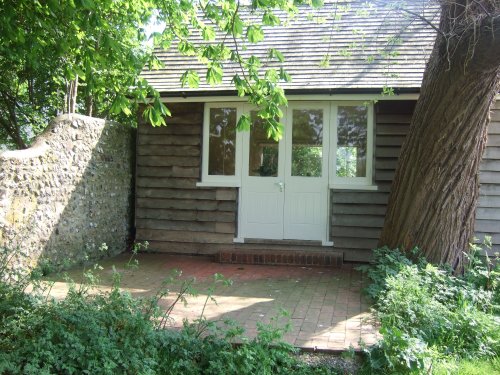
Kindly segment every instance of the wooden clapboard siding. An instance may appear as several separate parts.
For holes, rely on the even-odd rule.
[[[379,101],[375,106],[375,148],[374,171],[374,184],[378,186],[378,191],[332,190],[331,195],[331,238],[334,243],[334,248],[344,252],[344,260],[349,261],[368,261],[371,257],[371,249],[376,248],[384,220],[390,188],[402,144],[408,131],[415,103],[414,101]]]
[[[216,245],[232,243],[236,230],[236,203],[237,193],[235,188],[203,188],[195,186],[200,177],[203,110],[203,103],[179,103],[168,105],[173,117],[167,118],[167,127],[153,127],[140,120],[138,129],[136,181],[136,240],[141,241],[148,241],[152,250],[175,252],[216,252]]]
[[[361,261],[369,259],[372,248],[376,246],[383,222],[390,188],[402,144],[408,131],[412,113],[414,108],[414,102],[409,101],[401,102],[380,101],[375,107],[376,117],[374,175],[374,181],[378,188],[377,192],[333,190],[331,196],[332,208],[331,223],[331,237],[337,250],[344,251],[344,260]],[[497,102],[491,114],[492,121],[489,127],[488,143],[481,166],[480,177],[481,186],[475,224],[476,236],[481,240],[487,235],[492,238],[493,251],[498,251],[500,247],[500,102]]]
[[[484,154],[480,170],[480,195],[476,215],[475,235],[481,243],[485,236],[491,236],[493,247],[492,252],[496,251],[500,251],[500,101],[497,100],[491,112],[491,122],[488,129],[488,137],[487,148]]]

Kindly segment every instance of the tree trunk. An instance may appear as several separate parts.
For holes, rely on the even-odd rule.
[[[67,84],[65,98],[65,113],[75,113],[76,109],[76,104],[78,89],[78,75],[76,75],[75,79],[68,82]]]
[[[479,168],[486,143],[489,109],[499,88],[500,76],[500,32],[499,6],[493,2],[473,8],[464,0],[461,8],[457,2],[442,2],[440,30],[424,76],[420,95],[411,123],[409,133],[404,143],[392,187],[384,225],[379,245],[408,250],[418,246],[432,263],[447,263],[457,270],[461,269],[463,262],[463,252],[468,251],[474,228],[475,212],[479,190]],[[476,25],[470,26],[471,11],[475,11],[477,16],[487,10],[493,12],[475,19]]]

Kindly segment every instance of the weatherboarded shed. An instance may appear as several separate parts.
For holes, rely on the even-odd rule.
[[[226,65],[223,85],[212,87],[202,82],[197,89],[181,88],[179,78],[186,68],[203,72],[203,65],[173,51],[157,51],[157,55],[165,64],[166,68],[142,73],[161,93],[172,114],[167,127],[152,127],[140,118],[137,141],[136,216],[137,241],[147,240],[153,250],[180,253],[226,253],[235,260],[237,254],[260,254],[251,260],[264,263],[295,263],[320,262],[319,258],[307,258],[307,254],[322,254],[322,262],[368,261],[381,231],[394,172],[416,102],[424,69],[434,38],[434,31],[419,20],[400,18],[384,9],[372,8],[368,14],[357,10],[355,1],[339,20],[330,4],[312,14],[304,13],[290,22],[289,26],[265,29],[266,41],[247,46],[245,53],[257,55],[264,59],[270,48],[280,49],[285,58],[284,67],[292,76],[292,82],[283,84],[290,104],[284,110],[285,134],[280,142],[268,140],[259,124],[255,109],[236,96],[230,80],[239,67]],[[500,105],[493,109],[488,143],[481,169],[481,196],[477,212],[476,229],[478,237],[492,236],[494,245],[500,248]],[[235,132],[236,121],[241,114],[250,114],[254,125],[249,132]],[[396,95],[386,96],[381,94],[384,87],[391,87]],[[291,250],[302,256],[298,261],[288,256]]]

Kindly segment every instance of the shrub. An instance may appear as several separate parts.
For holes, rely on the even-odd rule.
[[[23,291],[35,280],[26,278],[16,283],[6,282],[7,278],[0,278],[0,374],[165,374],[169,375],[212,374],[276,374],[299,375],[313,374],[324,375],[334,373],[328,367],[311,367],[301,363],[295,357],[295,348],[280,341],[285,328],[278,326],[278,317],[269,325],[259,325],[257,338],[251,340],[240,338],[243,330],[228,321],[222,328],[202,317],[193,324],[185,324],[182,330],[165,330],[165,323],[176,302],[184,300],[184,295],[194,293],[192,279],[183,283],[173,305],[165,312],[159,308],[158,300],[169,293],[167,285],[173,278],[167,278],[164,285],[153,298],[137,299],[119,290],[120,275],[115,273],[115,282],[111,291],[106,293],[88,294],[91,284],[78,288],[73,285],[66,298],[60,301],[49,299],[38,290],[29,295]],[[96,273],[91,270],[84,273],[91,283],[97,282]],[[239,337],[243,344],[236,346],[231,345],[235,337]],[[214,284],[225,280],[219,275],[215,275]],[[207,303],[215,289],[213,285],[208,291]]]
[[[437,363],[454,358],[475,358],[494,357],[500,355],[500,322],[498,300],[498,284],[499,266],[488,262],[482,264],[473,253],[463,275],[453,275],[449,269],[433,266],[418,256],[417,249],[411,253],[413,259],[409,259],[399,251],[383,248],[375,251],[375,263],[373,267],[362,267],[372,282],[367,291],[375,300],[376,313],[380,321],[383,340],[367,351],[368,362],[374,372],[417,373],[430,370]]]

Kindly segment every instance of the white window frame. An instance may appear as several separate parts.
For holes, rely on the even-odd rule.
[[[377,190],[377,186],[373,184],[374,136],[374,126],[373,103],[368,103],[365,101],[334,101],[331,106],[330,151],[330,155],[331,167],[329,173],[330,180],[329,181],[331,189],[369,190]],[[336,173],[338,141],[337,137],[338,125],[338,106],[363,106],[367,107],[367,155],[366,176],[362,177],[338,177]]]
[[[214,108],[236,108],[236,122],[240,118],[243,113],[243,103],[233,102],[222,102],[220,103],[206,103],[204,107],[203,132],[202,147],[202,181],[197,183],[197,186],[202,187],[239,187],[241,184],[242,157],[243,135],[242,131],[236,131],[235,150],[235,175],[231,176],[223,175],[208,175],[209,155],[209,150],[210,110]]]
[[[347,101],[339,100],[317,100],[318,103],[327,102],[330,106],[330,113],[329,128],[325,129],[329,132],[328,176],[329,189],[362,190],[377,190],[378,188],[373,181],[374,141],[375,136],[374,131],[374,108],[373,103],[361,100],[351,100]],[[339,106],[361,106],[366,106],[368,110],[367,117],[367,156],[366,177],[336,177],[336,170],[337,140],[337,115]],[[200,187],[241,187],[244,156],[244,152],[247,147],[244,148],[245,132],[239,131],[236,132],[235,156],[235,176],[211,175],[208,174],[209,155],[209,131],[210,109],[215,108],[236,108],[238,120],[243,113],[248,113],[253,107],[242,102],[220,102],[206,102],[204,106],[203,132],[202,147],[202,162],[201,181],[196,184]],[[289,106],[300,106],[312,101],[305,98],[302,100],[295,100],[291,101]],[[285,117],[282,121],[288,121]],[[285,116],[287,111],[284,110]]]

